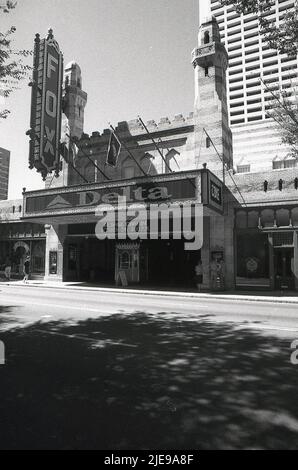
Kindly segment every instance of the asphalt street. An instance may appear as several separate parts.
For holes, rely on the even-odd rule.
[[[1,315],[1,328],[11,327],[18,324],[25,325],[39,321],[45,322],[63,319],[73,319],[78,321],[118,313],[130,314],[140,312],[157,315],[161,313],[165,313],[176,318],[192,321],[207,317],[214,322],[233,322],[238,327],[252,328],[276,334],[280,336],[298,337],[298,304],[223,299],[178,297],[172,296],[136,294],[129,291],[125,294],[105,291],[64,290],[29,286],[19,284],[15,286],[0,286],[0,305],[9,308],[9,312]],[[9,318],[9,323],[5,323],[5,317]]]
[[[126,293],[111,291],[45,288],[17,284],[0,286],[0,340],[5,347],[5,364],[0,365],[0,449],[126,449],[298,449],[298,364],[291,360],[294,351],[292,341],[298,339],[298,304],[195,297]]]

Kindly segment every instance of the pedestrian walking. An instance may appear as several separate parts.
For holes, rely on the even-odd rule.
[[[23,268],[24,277],[23,282],[26,283],[28,282],[30,273],[30,256],[27,256],[25,259],[24,265]]]

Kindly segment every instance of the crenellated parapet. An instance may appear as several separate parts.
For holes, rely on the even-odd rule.
[[[150,133],[155,133],[174,130],[187,127],[194,125],[194,113],[191,111],[187,117],[182,114],[176,114],[171,121],[169,117],[161,117],[158,121],[152,120],[145,122],[147,128]],[[145,129],[138,119],[134,119],[132,120],[119,122],[115,128],[116,134],[125,139],[131,136],[136,137],[146,135],[147,133]],[[101,145],[108,144],[111,131],[110,129],[104,129],[101,134],[99,131],[92,132],[91,135],[83,133],[80,140],[78,142],[78,147],[86,146]]]

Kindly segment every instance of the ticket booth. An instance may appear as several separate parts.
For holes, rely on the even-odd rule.
[[[116,245],[115,270],[115,281],[117,285],[128,286],[126,285],[130,284],[140,283],[140,272],[139,274],[140,266],[140,249],[139,244],[135,243],[125,243]]]

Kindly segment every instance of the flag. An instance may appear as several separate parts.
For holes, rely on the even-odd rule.
[[[79,150],[78,146],[77,145],[74,141],[71,141],[70,144],[70,154],[71,160],[74,166],[75,167],[76,167],[77,161]]]
[[[68,133],[66,133],[66,137],[68,138],[67,142],[62,142],[60,145],[61,149],[60,151],[62,156],[66,162],[71,164],[75,167],[76,166],[79,150],[80,150],[75,140],[73,140]]]
[[[111,132],[110,137],[108,149],[106,162],[108,165],[116,167],[117,165],[118,159],[120,152],[121,148],[121,144],[114,132]]]

